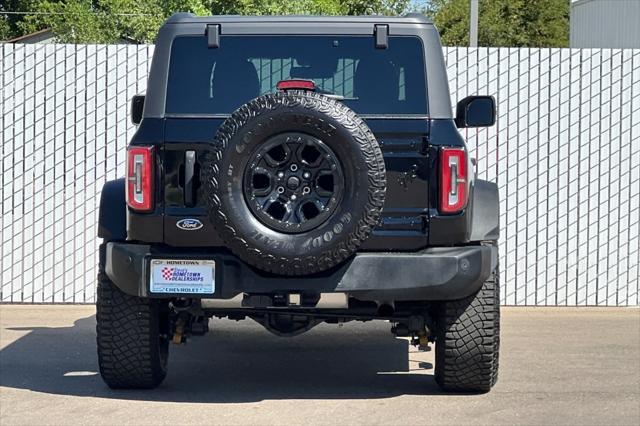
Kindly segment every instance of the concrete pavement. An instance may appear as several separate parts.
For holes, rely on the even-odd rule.
[[[95,308],[91,306],[30,306],[0,305],[0,425],[75,424],[369,424],[640,424],[640,308],[504,308],[500,379],[493,391],[483,395],[458,395],[441,393],[433,380],[433,352],[416,352],[405,340],[392,338],[387,322],[349,323],[341,327],[324,324],[297,338],[276,338],[251,321],[213,320],[211,334],[191,341],[187,346],[171,347],[170,373],[161,388],[151,391],[112,391],[105,386],[97,373],[95,349]]]

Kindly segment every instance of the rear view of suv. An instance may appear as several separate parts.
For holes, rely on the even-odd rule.
[[[145,95],[132,99],[132,119],[139,127],[128,148],[126,178],[108,182],[103,188],[99,218],[100,256],[97,313],[97,342],[101,377],[113,388],[153,388],[162,382],[167,372],[169,345],[208,332],[210,317],[254,320],[278,336],[296,336],[323,322],[332,323],[378,319],[390,321],[392,332],[424,347],[435,341],[435,379],[444,390],[488,391],[497,380],[499,343],[498,192],[496,184],[476,179],[466,145],[456,128],[490,126],[496,121],[493,97],[473,96],[460,101],[453,117],[439,36],[433,24],[419,14],[402,17],[199,17],[181,13],[170,18],[159,32]]]

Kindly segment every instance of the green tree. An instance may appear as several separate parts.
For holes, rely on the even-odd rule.
[[[0,39],[16,36],[46,28],[51,28],[58,41],[68,43],[112,43],[122,39],[143,43],[153,42],[159,28],[166,19],[175,12],[191,12],[199,15],[216,14],[270,15],[279,14],[312,14],[335,15],[381,14],[392,15],[404,13],[411,7],[411,0],[4,0],[0,7]],[[17,11],[28,12],[23,15],[3,15],[2,11]]]
[[[98,43],[107,43],[115,41],[118,37],[116,22],[109,16],[105,10],[94,8],[90,0],[71,0],[64,2],[59,2],[44,0],[33,6],[38,13],[26,15],[17,25],[25,34],[45,28],[51,28],[58,41],[64,43],[77,43],[81,42]]]
[[[174,10],[192,12],[199,14],[207,14],[209,9],[202,0],[37,0],[31,6],[36,13],[25,15],[22,21],[17,24],[18,28],[24,33],[32,32],[43,28],[51,28],[58,41],[68,43],[111,43],[121,39],[126,39],[137,42],[150,42],[154,39],[158,29]]]
[[[11,28],[8,20],[6,16],[7,15],[0,15],[0,40],[3,40],[11,38],[12,34]]]
[[[24,15],[2,13],[5,12],[16,12],[29,10],[30,4],[30,0],[2,0],[0,3],[0,40],[8,39],[19,36],[23,34],[22,30],[18,27],[18,23],[22,21]]]
[[[211,0],[211,9],[213,14],[265,15],[307,14],[318,15],[357,15],[372,14],[395,15],[401,14],[410,9],[411,0]]]
[[[337,2],[332,0],[299,0],[295,1],[277,0],[211,0],[211,7],[212,14],[219,15],[231,14],[244,15],[275,15],[298,14],[312,14],[321,13],[322,10],[326,10],[331,14],[338,13]]]
[[[569,17],[570,9],[569,0],[479,0],[479,17],[478,42],[480,46],[537,47],[567,47],[569,43]],[[432,0],[428,10],[440,32],[443,44],[448,45],[469,45],[469,24],[470,4],[469,0]]]
[[[372,14],[387,15],[401,15],[414,9],[410,0],[346,0],[341,2],[344,8],[343,13],[345,15],[368,15]]]

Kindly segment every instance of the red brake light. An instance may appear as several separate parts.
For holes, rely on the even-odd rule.
[[[292,89],[305,90],[310,90],[312,91],[316,89],[315,83],[311,80],[299,79],[292,79],[288,80],[282,80],[277,83],[276,88],[279,90],[288,90]]]
[[[467,162],[465,150],[460,148],[443,148],[440,153],[440,204],[439,209],[441,213],[456,213],[462,210],[467,204],[468,192]]]
[[[130,146],[127,151],[126,198],[128,206],[137,211],[151,211],[153,207],[153,146],[148,146],[144,147],[138,146]]]

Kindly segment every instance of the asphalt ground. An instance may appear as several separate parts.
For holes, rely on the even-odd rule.
[[[324,324],[297,338],[277,338],[252,321],[213,320],[211,332],[182,346],[171,346],[170,373],[159,389],[148,391],[112,391],[99,379],[95,348],[95,308],[91,306],[0,305],[0,425],[78,424],[107,425],[138,424],[274,424],[285,425],[312,424],[410,424],[555,424],[640,425],[640,308],[503,308],[501,366],[498,384],[489,394],[448,394],[440,391],[433,380],[433,352],[418,352],[404,339],[395,339],[389,332],[388,322],[348,323],[342,327]]]

